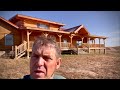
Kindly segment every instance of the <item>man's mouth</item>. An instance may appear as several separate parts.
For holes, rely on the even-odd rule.
[[[36,70],[33,72],[38,73],[44,73],[44,72],[40,70]]]

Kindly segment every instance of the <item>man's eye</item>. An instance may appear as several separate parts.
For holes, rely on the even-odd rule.
[[[43,56],[43,59],[48,60],[53,60],[51,58],[47,56]]]
[[[38,55],[34,55],[31,57],[39,58],[39,56]]]

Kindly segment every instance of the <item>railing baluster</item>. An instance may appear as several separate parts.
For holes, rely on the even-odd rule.
[[[17,59],[17,57],[23,53],[27,48],[26,47],[27,42],[25,42],[19,45],[20,46],[15,46],[15,59]]]

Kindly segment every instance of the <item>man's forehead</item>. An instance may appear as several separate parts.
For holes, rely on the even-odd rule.
[[[47,53],[51,53],[55,52],[55,48],[54,50],[53,46],[38,46],[40,47],[35,47],[34,52],[37,52],[42,53],[40,52]]]

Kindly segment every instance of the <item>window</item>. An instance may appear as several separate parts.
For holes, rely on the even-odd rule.
[[[67,39],[63,39],[63,42],[66,43],[67,43]]]
[[[5,45],[9,45],[12,46],[13,44],[13,35],[11,34],[5,34]]]
[[[49,26],[45,24],[37,23],[37,27],[40,28],[48,29],[49,27]]]
[[[82,41],[76,41],[76,43],[79,47],[80,45],[81,47]]]

